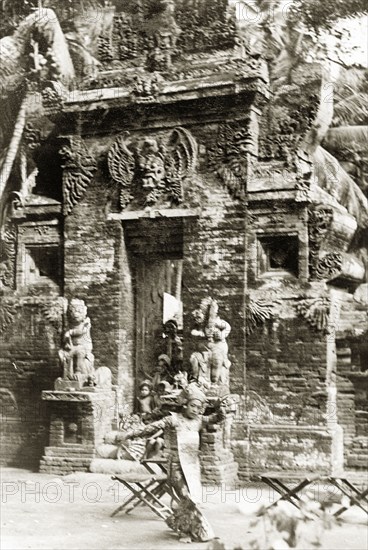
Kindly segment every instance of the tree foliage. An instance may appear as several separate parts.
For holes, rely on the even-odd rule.
[[[307,27],[319,33],[323,30],[332,31],[338,19],[351,18],[364,15],[368,13],[368,5],[366,0],[294,0],[293,5],[290,11],[291,21],[302,21]]]

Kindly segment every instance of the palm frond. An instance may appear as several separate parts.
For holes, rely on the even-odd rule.
[[[330,128],[326,134],[324,142],[329,149],[338,150],[342,148],[347,148],[352,145],[356,147],[357,146],[368,149],[368,126],[364,125],[358,126],[348,125],[350,126],[341,126],[334,128]]]
[[[359,92],[351,95],[337,102],[334,108],[334,117],[333,122],[334,126],[363,124],[368,121],[368,93]]]
[[[347,68],[341,68],[338,78],[336,82],[336,96],[345,97],[349,95],[354,91],[363,91],[367,89],[367,70],[363,70],[360,68],[352,67]]]

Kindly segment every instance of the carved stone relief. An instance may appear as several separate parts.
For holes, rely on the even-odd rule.
[[[60,297],[55,300],[51,300],[44,304],[40,306],[41,311],[45,319],[54,327],[59,331],[62,327],[63,323],[63,316],[66,312],[67,306],[67,301],[64,297]]]
[[[246,313],[246,333],[249,335],[258,327],[263,325],[267,320],[273,319],[274,315],[274,304],[271,304],[262,299],[254,300],[250,299],[247,306]]]
[[[20,307],[16,304],[1,304],[0,307],[0,334],[1,334],[6,331],[7,328],[14,322],[17,311],[17,309]]]
[[[148,103],[154,101],[157,96],[159,89],[159,83],[163,80],[158,73],[153,73],[152,77],[144,76],[136,76],[134,79],[134,83],[132,88],[131,93],[137,101],[144,103]]]
[[[202,300],[199,308],[192,312],[195,325],[191,332],[193,339],[196,343],[196,348],[191,355],[190,360],[192,371],[191,376],[207,389],[212,386],[223,385],[228,386],[229,382],[229,370],[231,363],[228,358],[228,349],[227,338],[230,334],[231,328],[230,324],[226,321],[220,318],[218,314],[218,303],[213,299],[209,297]]]
[[[339,274],[341,270],[343,261],[343,255],[337,252],[333,252],[328,254],[327,254],[317,262],[315,269],[315,278],[320,280],[323,279],[329,279]]]
[[[304,318],[312,327],[319,331],[326,333],[328,332],[328,326],[330,313],[331,303],[329,299],[322,297],[311,299],[303,299],[298,302],[295,306],[298,314]]]
[[[237,198],[243,198],[251,167],[251,159],[249,153],[255,153],[255,143],[257,138],[256,129],[252,128],[252,121],[250,116],[242,121],[230,122],[226,123],[219,126],[217,138],[215,143],[208,151],[208,157],[209,165],[221,179],[232,195]]]
[[[90,183],[97,168],[96,161],[89,153],[83,141],[79,138],[71,137],[68,145],[63,146],[59,152],[62,160],[63,174],[63,190],[64,214],[69,215],[76,203],[83,197]]]
[[[127,61],[138,66],[145,65],[147,69],[153,71],[157,70],[162,71],[168,70],[174,58],[193,52],[206,52],[234,48],[236,41],[236,29],[234,13],[229,12],[228,3],[223,0],[214,0],[210,3],[200,1],[190,5],[183,1],[177,0],[164,2],[156,1],[134,3],[133,7],[127,3],[124,7],[124,11],[114,15],[112,25],[104,30],[98,40],[98,51],[99,59],[106,67],[117,61],[123,63]]]
[[[113,144],[108,153],[108,166],[111,177],[120,187],[120,206],[123,210],[134,198],[145,206],[150,206],[161,200],[168,201],[172,204],[178,204],[184,201],[183,183],[190,176],[194,174],[197,161],[197,144],[191,133],[186,129],[178,127],[163,138],[154,138],[148,137],[135,141],[124,135],[119,137]]]
[[[3,230],[0,241],[0,289],[13,289],[15,282],[15,272],[16,250],[16,230],[14,226],[8,223]]]
[[[320,262],[319,255],[322,243],[328,233],[332,223],[333,217],[333,211],[331,207],[322,205],[309,209],[308,214],[309,251],[309,261],[310,277],[322,279],[323,268],[319,267],[319,276],[317,276],[317,268]]]

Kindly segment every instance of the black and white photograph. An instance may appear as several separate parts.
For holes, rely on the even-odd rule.
[[[368,3],[363,0],[0,0],[0,426],[1,550],[368,550]]]

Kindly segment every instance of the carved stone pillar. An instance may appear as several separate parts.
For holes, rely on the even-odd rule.
[[[233,422],[233,413],[229,413],[222,424],[209,424],[201,437],[201,454],[202,480],[204,484],[218,485],[223,483],[229,486],[234,486],[237,481],[238,465],[235,461],[231,448],[231,444],[230,435]]]

